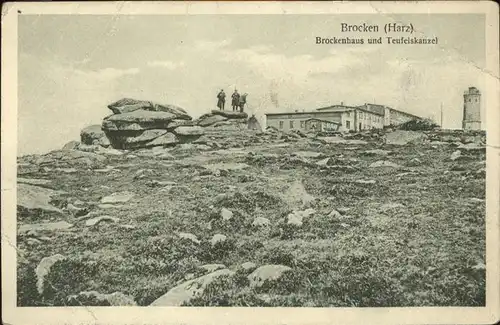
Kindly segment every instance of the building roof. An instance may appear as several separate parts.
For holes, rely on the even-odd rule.
[[[359,106],[359,108],[368,110],[369,111],[376,114],[381,115],[385,115],[385,110],[386,106],[382,105],[368,103],[364,103],[366,104]]]
[[[333,105],[325,107],[323,107],[316,109],[317,111],[328,110],[352,110],[356,108],[357,107],[349,106],[348,106],[340,104],[341,105]]]
[[[324,112],[320,111],[314,110],[316,111],[295,112],[290,112],[272,113],[265,113],[266,116],[287,115],[292,115],[311,114],[315,114],[322,113]],[[353,109],[346,109],[344,110],[335,110],[334,112],[348,111]]]
[[[416,117],[414,118],[422,119],[422,117],[416,115],[403,111],[391,108],[389,108],[390,110],[395,111],[400,113],[405,114],[409,116]]]
[[[359,110],[370,113],[383,116],[384,114],[382,109],[382,113],[374,111],[364,108],[365,105],[359,106],[355,106],[335,105],[334,105],[326,107],[318,108],[317,111],[350,111],[358,109]],[[383,107],[384,106],[378,105],[379,106]],[[373,104],[369,104],[367,105],[371,105]]]

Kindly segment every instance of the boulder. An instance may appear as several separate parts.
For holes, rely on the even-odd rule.
[[[137,305],[133,298],[120,292],[114,292],[110,294],[102,294],[96,291],[83,291],[76,295],[72,295],[67,298],[67,304],[71,306],[135,306]]]
[[[370,168],[377,168],[384,167],[397,168],[401,167],[400,165],[393,163],[389,161],[385,161],[382,160],[378,161],[377,161],[369,165]]]
[[[135,196],[135,194],[127,191],[123,191],[125,192],[117,192],[110,195],[102,198],[101,201],[102,204],[108,204],[123,203],[128,202],[131,198]]]
[[[220,234],[215,234],[212,238],[210,242],[213,247],[220,244],[224,243],[227,239],[227,236]]]
[[[228,269],[222,269],[183,283],[171,289],[165,294],[154,301],[150,306],[181,306],[190,302],[194,298],[202,296],[208,286],[218,279],[230,277],[235,273]]]
[[[191,118],[184,109],[174,105],[166,104],[160,104],[148,101],[132,99],[130,98],[123,98],[113,103],[108,105],[108,108],[113,111],[114,114],[121,114],[133,112],[140,110],[160,112],[164,112],[174,114],[179,119],[187,120],[191,120]]]
[[[329,156],[328,158],[325,158],[316,162],[316,166],[317,165],[321,167],[324,167],[328,165],[330,160]]]
[[[108,108],[113,111],[114,114],[121,114],[136,111],[134,110],[145,109],[151,107],[151,103],[147,101],[131,99],[132,98],[124,98],[108,105]]]
[[[197,125],[204,127],[212,125],[219,122],[226,121],[228,118],[221,115],[215,115],[207,114],[202,116],[196,121]]]
[[[230,221],[233,217],[233,212],[225,208],[222,208],[220,215],[224,221]]]
[[[198,239],[196,235],[190,233],[186,233],[180,232],[177,234],[179,238],[184,239],[186,239],[196,244],[200,244],[200,240]]]
[[[36,210],[40,210],[44,212],[53,212],[61,214],[64,213],[60,209],[52,205],[51,206],[52,197],[57,195],[62,194],[62,192],[36,186],[25,184],[18,184],[17,189],[17,206],[30,212]]]
[[[219,115],[225,117],[229,119],[239,119],[248,118],[248,114],[244,112],[234,111],[216,110],[212,110],[212,114],[217,115]]]
[[[45,282],[45,278],[48,276],[53,265],[60,261],[64,260],[65,258],[64,256],[60,254],[55,254],[57,255],[51,255],[53,256],[43,258],[38,265],[35,270],[35,272],[37,279],[37,291],[41,296],[44,292]]]
[[[310,208],[302,211],[294,211],[288,215],[287,220],[287,224],[298,226],[302,226],[303,222],[303,219],[308,217],[316,212],[314,209]]]
[[[119,221],[119,218],[108,216],[101,216],[93,218],[87,220],[85,223],[85,225],[89,227],[94,226],[104,221],[108,221],[113,222],[115,223]]]
[[[18,227],[18,234],[21,234],[33,232],[43,232],[62,231],[67,230],[73,226],[73,225],[67,222],[63,221],[58,221],[60,222],[52,222],[33,224],[23,224]]]
[[[462,156],[461,153],[461,152],[462,151],[458,150],[456,151],[455,151],[451,154],[450,159],[452,161],[454,161],[458,159]]]
[[[92,125],[82,129],[80,133],[81,143],[89,145],[95,144],[104,145],[107,143],[109,146],[109,141],[108,141],[104,132],[101,128],[101,125]]]
[[[200,126],[179,126],[173,131],[176,135],[181,136],[200,136],[204,134],[204,131],[202,127]]]
[[[182,126],[195,126],[196,124],[196,122],[192,120],[172,120],[168,125],[167,129],[170,130],[170,131]]]
[[[262,287],[266,282],[270,282],[278,280],[287,272],[289,272],[292,270],[290,267],[282,265],[265,265],[258,268],[249,275],[248,278],[250,282],[250,287],[257,288]]]
[[[38,186],[43,185],[47,185],[51,184],[52,181],[51,180],[43,179],[31,179],[18,177],[17,179],[17,183],[19,184],[38,185]]]
[[[179,143],[179,140],[175,134],[169,132],[162,135],[149,142],[145,145],[146,147],[165,146],[170,146]]]
[[[355,180],[355,183],[360,184],[366,185],[369,184],[376,184],[376,181],[374,180],[365,180],[361,179],[359,180]]]
[[[254,271],[257,267],[257,265],[255,263],[251,262],[246,262],[240,265],[240,269],[241,269],[246,272],[250,272]]]
[[[63,146],[61,150],[75,150],[79,148],[80,142],[78,141],[70,141]]]
[[[256,217],[252,223],[252,226],[257,227],[262,227],[269,226],[270,224],[270,220],[266,218],[262,217]]]

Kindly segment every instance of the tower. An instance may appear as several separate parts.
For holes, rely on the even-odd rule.
[[[467,91],[464,92],[464,106],[462,127],[463,129],[474,130],[480,130],[481,128],[480,106],[481,100],[481,96],[480,92],[477,88],[473,87],[469,87]]]

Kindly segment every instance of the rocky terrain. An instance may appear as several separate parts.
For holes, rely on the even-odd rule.
[[[214,112],[193,121],[182,109],[135,101],[109,105],[114,114],[104,120],[102,126],[82,130],[82,141],[69,143],[62,149],[43,155],[31,155],[18,158],[18,306],[106,305],[179,306],[478,306],[485,304],[485,133],[439,130],[427,131],[377,130],[361,133],[330,135],[320,134],[284,133],[271,129],[262,131],[247,127],[246,117]],[[133,105],[141,107],[130,112],[123,108]]]

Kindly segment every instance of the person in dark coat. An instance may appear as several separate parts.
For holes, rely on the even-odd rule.
[[[236,89],[232,95],[232,107],[233,111],[237,111],[239,107],[239,103],[240,95]]]
[[[246,103],[246,98],[248,94],[246,93],[242,95],[241,95],[239,99],[239,104],[240,112],[243,112],[244,111],[244,107]]]
[[[225,103],[225,99],[226,95],[222,88],[221,90],[217,95],[218,101],[217,106],[220,110],[224,110]]]

